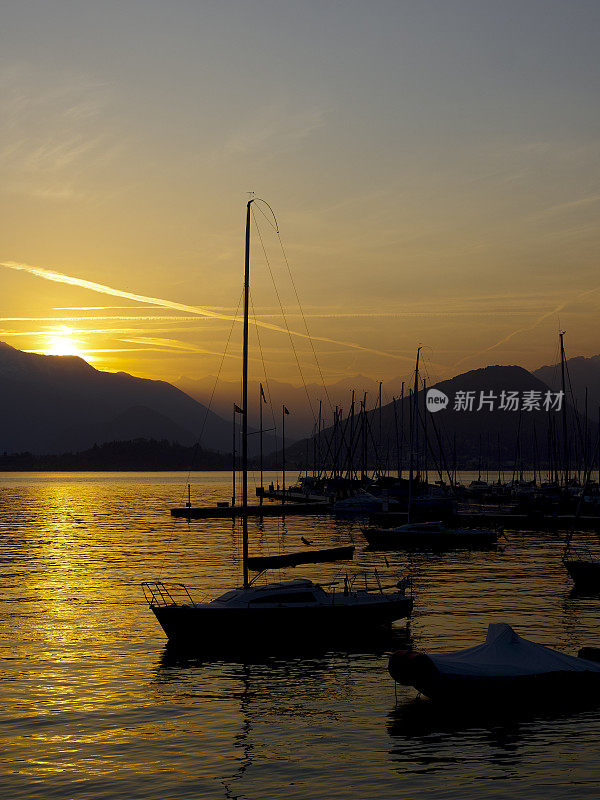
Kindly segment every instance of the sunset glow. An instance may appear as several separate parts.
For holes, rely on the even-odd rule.
[[[598,276],[598,189],[596,9],[585,5],[518,4],[514,18],[502,4],[382,3],[376,15],[352,3],[341,16],[325,3],[283,4],[276,12],[258,4],[218,4],[210,13],[200,4],[178,4],[176,14],[160,3],[143,20],[129,8],[107,10],[95,29],[82,5],[34,2],[37,14],[27,16],[16,3],[6,12],[8,29],[22,31],[4,47],[4,175],[0,190],[6,213],[0,226],[0,338],[32,351],[96,358],[102,368],[170,381],[217,374],[228,341],[221,377],[236,381],[241,344],[240,324],[234,320],[242,286],[244,209],[249,190],[268,201],[276,213],[281,239],[257,208],[252,230],[252,352],[259,341],[270,378],[300,384],[302,380],[290,346],[289,327],[305,380],[333,382],[350,373],[385,381],[407,377],[419,343],[432,381],[491,364],[518,364],[530,370],[556,361],[557,331],[566,329],[569,355],[591,356],[598,352],[600,295]],[[251,82],[243,82],[250,38],[252,42]],[[135,71],[131,67],[131,41],[153,42],[135,51]],[[170,124],[167,130],[156,124],[156,109]],[[253,380],[262,378],[262,362],[255,362]]]
[[[46,355],[63,356],[76,356],[89,361],[94,360],[82,348],[82,343],[80,339],[76,338],[76,332],[71,328],[66,326],[62,326],[55,331],[48,334],[47,345],[38,351]]]

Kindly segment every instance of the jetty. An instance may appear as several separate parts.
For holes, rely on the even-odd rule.
[[[250,517],[314,515],[332,514],[332,506],[327,503],[291,503],[267,503],[260,505],[248,505],[245,513]],[[227,518],[234,518],[242,515],[242,507],[227,504],[214,506],[184,507],[171,508],[171,516],[190,519]]]

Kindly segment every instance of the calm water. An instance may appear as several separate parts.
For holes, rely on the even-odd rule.
[[[301,534],[324,546],[353,541],[357,544],[356,568],[375,565],[386,575],[413,574],[416,609],[408,631],[403,623],[374,653],[359,644],[343,651],[236,661],[177,660],[166,651],[164,635],[144,602],[140,582],[157,578],[183,580],[207,596],[238,582],[240,541],[232,521],[174,521],[168,507],[184,503],[185,476],[178,474],[0,474],[1,724],[3,743],[0,795],[9,798],[298,798],[468,798],[597,797],[600,793],[598,758],[600,711],[463,720],[416,699],[414,690],[398,690],[398,703],[386,667],[388,649],[410,636],[415,647],[438,652],[481,642],[490,621],[509,621],[525,636],[574,654],[582,644],[600,645],[599,597],[571,597],[571,584],[560,563],[561,538],[558,534],[510,533],[501,551],[443,554],[388,554],[389,569],[377,555],[365,553],[358,526],[328,518],[250,521],[251,553],[270,553],[299,547]],[[193,502],[230,498],[228,475],[200,472],[193,477]],[[298,574],[323,580],[335,578],[339,565],[307,566]]]

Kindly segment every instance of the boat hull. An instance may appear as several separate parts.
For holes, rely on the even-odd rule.
[[[479,708],[504,706],[516,703],[521,705],[556,704],[600,700],[600,671],[589,661],[572,658],[570,663],[579,662],[581,669],[558,668],[531,672],[525,668],[521,673],[509,667],[504,662],[505,655],[498,655],[498,674],[489,670],[489,663],[485,663],[487,675],[467,670],[460,672],[440,670],[431,657],[421,652],[401,650],[391,654],[388,665],[388,672],[395,681],[405,686],[412,686],[419,692],[435,702],[463,707],[474,706]]]
[[[494,546],[497,542],[498,535],[495,531],[483,532],[440,533],[410,532],[398,532],[387,529],[363,529],[363,533],[370,547],[374,549],[385,549],[390,550],[420,548],[443,549],[451,549],[456,547],[465,548],[484,548]]]
[[[311,640],[322,635],[374,629],[410,615],[413,602],[411,597],[401,597],[364,604],[333,604],[325,606],[295,608],[287,606],[263,608],[235,608],[213,607],[209,604],[199,606],[178,604],[150,606],[169,641],[196,647],[235,643],[240,644],[246,641],[254,643],[304,639]]]
[[[600,562],[579,560],[571,560],[563,562],[577,589],[586,589],[596,591],[600,591]]]
[[[567,671],[521,676],[509,678],[500,677],[488,678],[457,676],[443,676],[433,680],[416,681],[413,686],[419,692],[433,701],[447,705],[453,705],[481,707],[501,707],[512,704],[527,705],[565,704],[600,701],[600,675],[596,673],[575,673]]]

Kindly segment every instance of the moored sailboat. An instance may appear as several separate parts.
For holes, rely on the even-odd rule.
[[[184,585],[178,585],[178,594],[162,582],[147,582],[142,585],[149,605],[170,641],[196,647],[250,640],[255,644],[258,640],[275,641],[287,636],[311,638],[319,634],[335,633],[343,630],[359,632],[409,616],[412,609],[412,597],[405,596],[409,581],[399,581],[395,586],[383,586],[378,578],[372,586],[358,590],[347,576],[338,592],[335,584],[324,586],[307,579],[298,579],[255,586],[249,578],[248,507],[248,374],[249,318],[250,232],[251,206],[258,198],[248,200],[246,212],[242,380],[242,502],[241,507],[242,529],[242,587],[231,589],[210,602],[196,602]]]
[[[449,526],[440,521],[420,522],[410,521],[414,504],[414,454],[416,449],[414,444],[418,431],[419,410],[418,406],[420,346],[417,351],[414,375],[413,405],[413,416],[410,434],[410,453],[408,495],[408,520],[406,524],[392,528],[368,527],[361,529],[370,547],[375,549],[432,548],[441,549],[457,547],[486,547],[497,543],[499,532],[491,529],[461,529]]]

